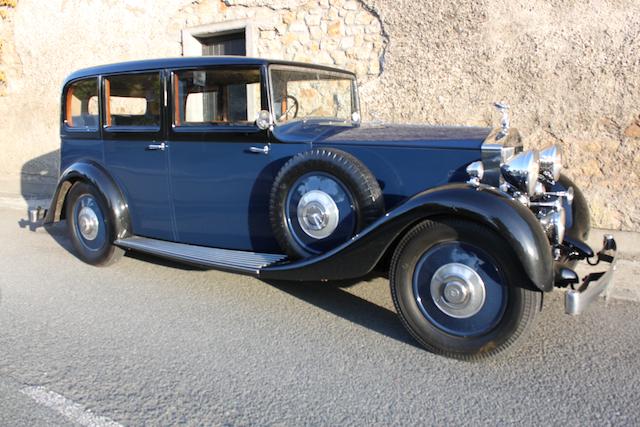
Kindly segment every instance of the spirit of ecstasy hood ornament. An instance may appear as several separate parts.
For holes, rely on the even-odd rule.
[[[498,133],[497,140],[507,136],[510,126],[510,122],[508,110],[509,110],[509,105],[503,102],[497,102],[493,104],[497,110],[502,113],[501,122],[500,121],[501,129],[499,135]]]

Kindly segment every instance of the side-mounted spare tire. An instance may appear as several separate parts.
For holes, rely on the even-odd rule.
[[[293,259],[303,258],[323,253],[346,241],[384,214],[384,202],[379,184],[368,168],[352,155],[341,150],[332,148],[317,148],[295,155],[283,166],[277,175],[270,196],[270,219],[274,234],[282,249]]]

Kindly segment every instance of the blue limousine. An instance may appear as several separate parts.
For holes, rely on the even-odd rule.
[[[139,251],[202,267],[248,274],[270,281],[335,282],[358,279],[373,272],[389,277],[391,293],[401,322],[420,344],[432,352],[459,359],[478,360],[499,354],[525,335],[542,306],[543,294],[557,287],[566,288],[565,309],[568,314],[579,314],[609,286],[617,248],[613,236],[605,235],[603,248],[597,253],[585,243],[590,230],[588,206],[581,191],[562,171],[561,147],[551,146],[539,151],[524,149],[518,130],[509,127],[507,105],[497,104],[503,113],[502,123],[494,128],[375,124],[362,124],[355,76],[352,72],[325,66],[243,57],[203,57],[137,61],[77,70],[64,81],[61,100],[61,166],[59,182],[50,207],[41,211],[46,224],[65,219],[76,254],[87,263],[104,266],[116,261],[125,251]],[[573,269],[578,261],[603,262],[606,268],[581,279]]]

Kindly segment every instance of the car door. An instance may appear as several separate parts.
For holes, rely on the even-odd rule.
[[[103,135],[105,142],[105,162],[109,171],[122,189],[128,204],[134,234],[147,237],[168,240],[174,240],[173,218],[168,177],[168,166],[166,132],[162,119],[165,112],[164,72],[160,71],[108,75],[103,77],[104,119]]]
[[[263,252],[279,252],[279,248],[272,234],[269,219],[269,196],[275,173],[290,156],[306,147],[302,145],[274,143],[269,138],[269,132],[258,128],[253,121],[259,109],[267,109],[266,89],[263,84],[265,71],[259,66],[241,66],[209,67],[201,69],[174,70],[172,74],[171,99],[173,125],[169,134],[170,182],[172,186],[177,238],[179,242],[221,248]]]

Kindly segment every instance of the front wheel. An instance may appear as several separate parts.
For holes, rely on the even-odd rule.
[[[527,279],[509,247],[499,236],[482,226],[466,221],[433,222],[426,220],[408,232],[396,249],[391,265],[390,276],[391,293],[400,319],[407,329],[427,350],[453,358],[467,360],[478,360],[495,355],[509,348],[528,331],[541,307],[542,296],[540,292],[524,289]]]

